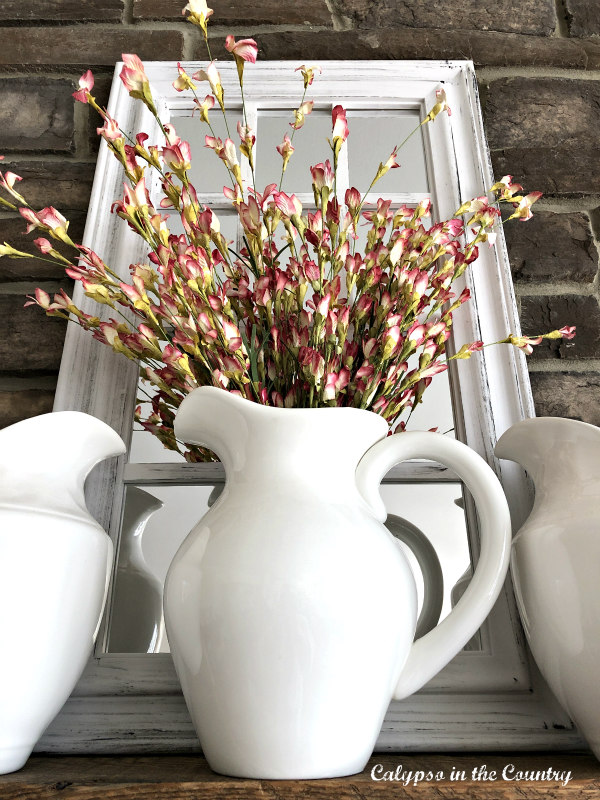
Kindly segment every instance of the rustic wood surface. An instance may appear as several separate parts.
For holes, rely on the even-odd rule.
[[[470,798],[476,800],[543,799],[547,800],[596,799],[600,794],[600,764],[590,754],[562,754],[546,752],[510,754],[421,754],[417,755],[375,754],[363,773],[341,779],[286,781],[251,780],[223,777],[211,772],[202,756],[115,756],[111,757],[69,756],[33,756],[21,771],[0,777],[0,800],[157,800],[254,800],[283,800],[289,798],[317,800],[350,800],[422,798]],[[438,780],[422,780],[405,786],[402,780],[372,780],[371,769],[380,764],[383,771],[443,773],[444,777]],[[571,775],[569,781],[562,779],[515,780],[517,772],[545,773],[549,770]],[[496,772],[495,780],[472,780],[472,771],[484,765],[488,774]],[[509,765],[513,765],[512,780],[502,779],[502,770]],[[450,779],[462,771],[466,779]]]

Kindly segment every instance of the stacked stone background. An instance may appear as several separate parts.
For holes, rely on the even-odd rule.
[[[598,272],[600,225],[600,8],[595,0],[328,0],[213,0],[214,15],[211,34],[219,43],[229,31],[239,37],[254,36],[260,44],[260,57],[314,62],[325,59],[472,59],[476,65],[487,133],[496,176],[512,173],[528,188],[545,192],[532,222],[507,226],[506,234],[524,330],[531,333],[567,324],[577,324],[578,336],[572,344],[553,342],[536,350],[529,363],[537,413],[568,416],[600,425],[600,320]],[[2,0],[0,7],[0,152],[6,156],[4,166],[23,176],[25,189],[36,206],[54,205],[71,219],[75,238],[82,234],[96,160],[95,119],[88,118],[88,107],[72,102],[71,94],[83,69],[91,67],[96,74],[98,101],[106,103],[115,61],[126,51],[154,60],[205,59],[203,44],[197,30],[181,18],[182,0]],[[67,285],[60,270],[39,262],[17,261],[0,259],[0,427],[51,408],[64,335],[64,325],[23,307],[25,296],[38,284],[50,292]],[[0,213],[0,241],[22,242],[23,220],[10,213]]]

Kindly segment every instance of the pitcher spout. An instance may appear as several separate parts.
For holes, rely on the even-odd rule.
[[[176,414],[174,425],[175,436],[184,443],[208,448],[216,454],[223,463],[226,469],[239,469],[242,465],[238,463],[240,453],[244,450],[243,446],[248,439],[250,426],[249,417],[258,406],[225,390],[209,386],[204,386],[193,391],[183,399]]]
[[[104,459],[125,453],[126,448],[118,434],[104,422],[90,415],[74,411],[63,411],[41,415],[24,420],[0,431],[0,505],[54,508],[58,513],[75,514],[87,513],[83,493],[85,479],[93,467]]]
[[[500,438],[495,448],[495,456],[517,462],[526,470],[538,488],[543,483],[559,486],[565,482],[569,485],[576,479],[582,485],[591,479],[596,480],[600,479],[600,430],[596,427],[583,422],[564,418],[540,417],[520,421],[507,430]]]
[[[246,482],[260,475],[262,480],[319,483],[330,486],[336,480],[354,486],[354,472],[363,454],[373,444],[387,435],[388,427],[384,419],[374,413],[353,408],[282,409],[256,403],[215,387],[201,387],[190,393],[182,402],[176,415],[174,428],[177,438],[185,443],[203,446],[213,451],[223,463],[228,480],[236,473],[238,480]]]
[[[17,469],[22,462],[29,469],[35,471],[37,467],[53,467],[58,473],[67,468],[84,479],[91,469],[102,460],[125,452],[125,446],[119,435],[105,423],[91,415],[75,411],[61,411],[41,415],[24,420],[0,431],[0,466],[9,459],[12,470]]]
[[[537,419],[527,419],[517,423],[502,434],[495,447],[494,451],[497,458],[516,462],[521,466],[534,478],[538,466],[546,460],[548,449],[551,445],[543,428],[536,424]]]
[[[52,413],[48,422],[52,424],[51,432],[55,440],[54,444],[61,443],[66,452],[66,457],[70,465],[76,463],[79,476],[84,480],[92,469],[103,460],[125,454],[126,448],[120,436],[108,425],[101,420],[89,414],[73,411],[65,411]],[[58,461],[63,460],[59,457]]]

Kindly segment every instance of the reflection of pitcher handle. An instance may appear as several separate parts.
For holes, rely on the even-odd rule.
[[[420,615],[417,622],[415,637],[421,638],[438,624],[443,604],[444,585],[442,568],[435,549],[424,533],[417,527],[404,518],[392,514],[388,514],[385,524],[397,540],[409,547],[416,559],[423,577],[424,589],[424,597]]]
[[[373,445],[360,462],[357,472],[357,485],[362,495],[381,522],[386,520],[385,506],[379,495],[379,484],[387,472],[398,463],[411,459],[427,459],[439,462],[453,469],[464,482],[474,498],[480,523],[480,556],[472,579],[463,596],[447,617],[434,629],[413,644],[394,693],[394,699],[402,699],[417,691],[444,667],[466,644],[486,618],[499,594],[508,569],[511,541],[510,513],[502,488],[491,468],[472,450],[460,442],[433,433],[411,432],[389,437]]]

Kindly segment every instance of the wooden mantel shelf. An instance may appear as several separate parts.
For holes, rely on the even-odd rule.
[[[0,800],[184,800],[304,800],[378,800],[414,798],[468,798],[472,800],[536,799],[561,800],[594,800],[600,796],[600,764],[589,754],[561,754],[546,752],[542,753],[452,755],[448,754],[382,754],[373,756],[364,773],[339,779],[288,781],[246,780],[223,777],[211,772],[202,756],[33,756],[21,771],[0,777]],[[444,777],[405,786],[401,780],[372,780],[371,769],[381,764],[380,776],[385,770],[395,774],[399,767],[406,772],[444,773]],[[488,776],[495,770],[496,780],[473,780],[471,771],[484,765]],[[568,782],[546,777],[549,770],[559,773],[572,773]],[[539,780],[516,780],[517,772],[540,773]],[[502,772],[506,767],[513,780],[503,779]],[[465,780],[449,778],[464,771]]]

